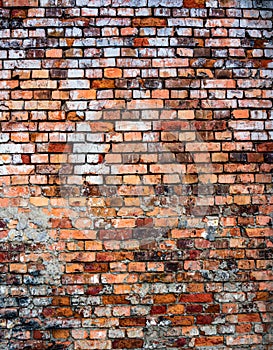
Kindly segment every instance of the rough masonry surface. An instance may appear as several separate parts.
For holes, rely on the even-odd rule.
[[[272,22],[273,0],[0,0],[0,342],[0,350],[174,349],[219,350],[273,350],[273,202],[272,198],[273,138],[272,84],[273,80],[273,35]]]

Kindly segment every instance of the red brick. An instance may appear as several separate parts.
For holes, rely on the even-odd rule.
[[[203,310],[203,306],[201,305],[190,305],[186,307],[186,312],[189,314],[201,313]]]
[[[90,272],[107,272],[109,269],[108,263],[99,263],[95,262],[93,263],[89,263],[85,264],[85,268],[84,266],[85,271]]]
[[[179,302],[188,303],[197,303],[212,302],[213,300],[212,294],[208,293],[201,293],[199,294],[185,294],[180,296],[179,301]]]
[[[134,41],[134,46],[138,47],[145,46],[149,46],[149,40],[146,38],[135,38]]]
[[[224,338],[221,336],[212,336],[208,337],[200,337],[196,338],[195,343],[196,346],[213,346],[221,344],[223,344]]]
[[[72,227],[71,222],[68,218],[64,218],[60,219],[51,219],[51,224],[53,228],[70,228]]]
[[[121,327],[130,327],[141,326],[145,326],[146,324],[146,319],[144,318],[122,318],[124,319],[120,319],[119,323]]]
[[[165,314],[166,312],[166,308],[167,310],[166,306],[152,306],[150,313],[152,315]]]
[[[141,339],[116,339],[118,340],[114,340],[112,344],[113,348],[113,349],[124,348],[129,349],[142,348],[143,344],[143,340]]]
[[[87,295],[98,295],[102,292],[103,288],[103,286],[92,286],[88,288],[86,292]]]
[[[211,324],[213,322],[214,318],[212,316],[208,315],[198,315],[197,318],[196,323],[199,324]]]

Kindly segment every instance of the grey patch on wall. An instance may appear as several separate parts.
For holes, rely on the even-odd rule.
[[[273,8],[273,0],[254,0],[253,2],[253,6],[256,7],[260,7],[264,8],[271,9]]]
[[[49,238],[47,230],[50,228],[48,217],[40,210],[36,208],[32,208],[30,211],[24,212],[19,212],[18,208],[14,207],[9,207],[5,208],[0,208],[0,217],[2,221],[6,224],[6,228],[8,229],[8,233],[7,237],[1,238],[2,242],[36,243],[46,242],[49,243],[53,241]]]
[[[50,235],[50,218],[41,209],[31,206],[24,211],[16,207],[0,208],[0,228],[3,234],[1,242],[12,248],[15,260],[10,262],[25,263],[33,265],[25,274],[12,273],[15,279],[18,277],[18,283],[9,285],[4,284],[0,286],[0,307],[8,311],[10,307],[13,310],[18,310],[14,314],[8,313],[6,314],[8,332],[5,336],[6,340],[12,339],[14,335],[23,330],[30,330],[39,329],[43,327],[44,318],[41,314],[41,306],[51,305],[51,300],[50,295],[53,287],[61,286],[61,279],[63,272],[63,263],[58,260],[58,250],[54,248],[55,241]],[[12,291],[16,285],[17,291],[15,295]]]
[[[24,263],[27,258],[27,254],[35,252],[33,250],[33,246],[37,248],[37,253],[41,252],[50,254],[50,259],[41,261],[45,269],[40,272],[47,284],[57,285],[61,285],[61,278],[63,269],[58,259],[59,252],[53,249],[55,241],[49,234],[49,231],[51,227],[50,223],[50,219],[41,209],[31,206],[30,209],[24,212],[15,207],[0,208],[0,221],[6,224],[6,229],[8,232],[7,236],[1,239],[2,242],[10,242],[24,245],[24,254],[21,255],[19,262]],[[36,244],[42,244],[42,248],[40,250]]]

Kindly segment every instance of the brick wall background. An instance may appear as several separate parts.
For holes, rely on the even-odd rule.
[[[273,350],[272,311],[273,269],[272,195],[273,145],[272,79],[273,75],[272,1],[248,0],[1,0],[0,38],[0,116],[1,124],[0,147],[0,292],[0,350],[49,349],[53,350],[128,349]]]

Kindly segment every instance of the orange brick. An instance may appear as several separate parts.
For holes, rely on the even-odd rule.
[[[250,196],[245,195],[239,196],[241,195],[237,195],[235,196],[234,197],[234,203],[240,205],[246,205],[250,204],[251,198]]]
[[[46,57],[53,58],[61,58],[63,53],[62,49],[48,49],[50,50],[46,50]]]
[[[89,241],[85,242],[85,250],[90,250],[94,251],[98,250],[102,250],[103,247],[101,242],[92,241]]]
[[[182,314],[180,315],[184,314],[185,310],[185,307],[183,305],[179,304],[174,304],[176,305],[172,305],[168,306],[167,311],[168,314]]]
[[[21,273],[23,274],[27,272],[27,266],[26,264],[14,263],[12,264],[10,264],[10,272],[17,273]]]
[[[132,262],[128,264],[128,271],[143,272],[145,271],[146,264],[143,262]]]
[[[90,333],[90,339],[106,339],[107,337],[107,331],[105,330],[91,330]]]
[[[165,317],[165,319],[170,321],[173,326],[189,326],[193,325],[194,321],[194,317],[192,316],[169,316]]]
[[[71,95],[72,100],[83,100],[88,99],[86,100],[92,99],[96,99],[96,90],[90,89],[92,90],[74,90],[70,92],[70,97]]]
[[[172,294],[163,294],[161,295],[155,295],[153,298],[155,304],[165,304],[174,303],[176,300],[176,296]]]
[[[132,26],[135,27],[163,27],[167,25],[167,23],[166,19],[162,18],[134,18],[132,21]]]
[[[137,32],[138,32],[136,28],[132,28],[128,27],[129,28],[121,28],[121,35],[124,36],[129,36],[137,34]]]
[[[54,338],[59,339],[66,339],[68,338],[70,334],[69,330],[68,330],[56,329],[58,330],[53,330],[52,333]]]
[[[195,343],[196,346],[212,346],[216,345],[223,344],[224,338],[221,336],[213,336],[209,337],[210,336],[206,337],[200,337],[196,338]]]
[[[132,290],[132,286],[130,285],[126,285],[120,284],[122,285],[115,285],[114,288],[114,293],[117,294],[130,294],[131,290]]]
[[[148,262],[147,265],[147,271],[164,271],[164,264],[160,262]]]
[[[0,88],[3,89],[13,89],[19,86],[19,82],[18,81],[14,81],[10,80],[11,81],[4,81],[4,80],[0,82]]]
[[[178,113],[178,117],[179,119],[183,119],[187,120],[190,119],[194,119],[195,117],[195,112],[191,110],[179,110]]]
[[[205,0],[184,0],[183,5],[183,7],[188,8],[204,8],[205,6]]]
[[[155,99],[167,99],[169,98],[169,94],[170,94],[168,90],[164,89],[162,90],[153,90],[152,93],[152,98]]]
[[[124,228],[129,227],[127,228],[134,227],[135,227],[135,219],[112,219],[112,223],[115,228]]]
[[[252,324],[248,324],[244,323],[245,324],[236,325],[236,332],[239,333],[247,333],[251,332],[252,326]]]
[[[238,317],[238,322],[240,323],[247,322],[251,323],[256,322],[260,322],[261,319],[259,314],[239,314]]]
[[[118,78],[122,77],[122,70],[118,68],[106,68],[104,71],[104,76],[107,78]]]
[[[102,299],[103,303],[107,305],[108,304],[116,305],[117,304],[130,304],[130,303],[127,296],[125,295],[114,295],[110,296],[103,296]]]
[[[30,137],[29,133],[25,132],[21,132],[19,133],[11,133],[11,141],[16,142],[29,142],[29,135]]]
[[[114,88],[115,84],[114,80],[107,79],[104,79],[100,80],[93,80],[92,84],[92,88],[97,89],[101,89]]]
[[[48,198],[36,197],[31,197],[30,200],[30,204],[34,205],[35,206],[41,207],[43,206],[47,206],[49,202],[49,199]]]
[[[70,305],[70,299],[71,298],[67,297],[54,296],[52,301],[52,305],[58,305],[62,306],[66,305]]]
[[[79,272],[84,271],[84,266],[82,264],[72,263],[70,264],[66,264],[66,273],[68,273]]]
[[[26,100],[34,98],[33,97],[33,92],[31,91],[12,91],[11,96],[12,99],[22,99]]]

